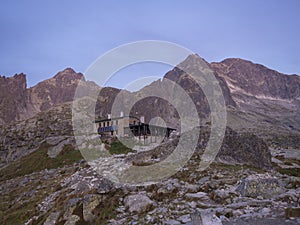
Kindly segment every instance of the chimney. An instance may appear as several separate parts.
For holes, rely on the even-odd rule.
[[[122,110],[120,113],[120,117],[124,117],[124,112]]]
[[[140,117],[140,122],[143,123],[145,123],[145,117],[143,116]]]
[[[108,119],[111,119],[111,114],[108,114]]]

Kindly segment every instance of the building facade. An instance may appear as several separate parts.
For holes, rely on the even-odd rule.
[[[132,116],[124,116],[121,111],[120,117],[113,118],[112,119],[110,113],[106,119],[100,119],[95,121],[98,126],[98,134],[102,137],[115,137],[113,136],[122,137],[135,137],[144,138],[162,136],[169,137],[170,133],[176,129],[167,127],[163,127],[159,126],[146,124],[143,116],[139,118]]]

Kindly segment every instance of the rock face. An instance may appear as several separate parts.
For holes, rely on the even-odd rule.
[[[196,104],[198,102],[202,104],[207,104],[205,95],[195,82],[191,78],[187,73],[181,70],[176,67],[172,70],[167,73],[164,77],[177,83],[185,90],[186,90]],[[200,77],[200,72],[203,69],[199,69],[200,65],[202,68],[200,61],[204,62],[208,68],[209,68],[214,72],[214,71],[210,64],[205,61],[205,60],[201,58],[196,54],[187,57],[180,65],[181,68],[186,68],[193,67],[194,73],[195,75],[199,74]],[[225,80],[216,73],[214,73],[216,77],[223,92],[224,98],[227,105],[235,106],[235,103],[232,98],[228,87],[226,84]],[[206,106],[202,105],[200,109],[207,111],[208,109],[208,105]]]
[[[16,75],[11,78],[0,77],[0,85],[1,89],[0,94],[1,103],[0,124],[6,124],[30,118],[36,115],[37,113],[49,110],[53,107],[69,102],[73,100],[75,91],[80,80],[84,81],[80,83],[85,91],[85,93],[89,93],[89,90],[93,91],[99,87],[92,82],[85,82],[84,79],[83,74],[77,73],[71,68],[67,68],[56,75],[52,78],[39,83],[35,86],[28,89],[26,83],[26,75],[22,74]]]
[[[246,60],[238,59],[227,59],[218,63],[211,63],[211,68],[221,77],[225,80],[230,92],[232,98],[236,104],[236,109],[228,108],[228,125],[237,130],[241,131],[246,130],[254,132],[263,137],[272,136],[270,140],[275,136],[285,136],[285,140],[290,139],[292,135],[299,138],[300,132],[300,77],[296,75],[286,75],[270,69],[262,65],[256,64]]]
[[[68,102],[73,100],[74,94],[79,80],[84,79],[83,74],[77,73],[71,68],[67,68],[56,75],[52,78],[41,82],[37,84],[37,85],[33,87],[28,89],[28,100],[37,110],[41,111],[45,111],[49,109],[54,106]]]
[[[21,113],[27,113],[25,112],[26,106],[26,95],[27,97],[26,88],[26,76],[23,74],[19,74],[9,78],[8,78],[0,76],[0,109],[1,107],[0,114],[0,125],[8,123],[15,120],[19,120],[22,119]]]
[[[249,61],[240,59],[231,58],[223,61],[219,63],[212,63],[211,65],[214,70],[219,74],[224,77],[228,85],[232,92],[244,92],[244,94],[252,95],[258,97],[264,98],[285,99],[292,100],[300,97],[300,77],[296,75],[289,76],[267,68],[264,66],[259,64],[255,64]]]
[[[210,113],[210,108],[205,94],[194,79],[184,71],[178,68],[189,68],[197,78],[201,79],[201,74],[204,68],[210,68],[209,63],[202,59],[197,55],[190,55],[185,60],[172,70],[166,73],[163,79],[154,82],[140,90],[137,94],[142,96],[145,94],[152,95],[152,93],[159,93],[167,98],[171,98],[174,102],[178,103],[183,102],[182,96],[178,96],[178,92],[176,90],[176,85],[169,84],[173,82],[182,88],[192,101],[196,108],[200,118],[207,118]],[[151,118],[159,116],[165,120],[168,126],[179,129],[180,125],[178,122],[179,116],[174,106],[160,98],[156,97],[150,97],[137,103],[135,110],[144,115],[146,115],[146,118]],[[235,103],[231,97],[230,92],[223,78],[214,73],[223,93],[226,105],[234,107]],[[181,110],[188,115],[190,108],[191,107],[187,106]]]

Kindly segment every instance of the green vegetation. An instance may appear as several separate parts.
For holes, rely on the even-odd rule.
[[[116,142],[112,142],[109,149],[109,153],[112,154],[128,154],[130,152],[134,152],[133,150],[124,145],[120,142],[118,141],[114,141]]]
[[[106,224],[108,220],[113,219],[117,216],[117,212],[116,210],[119,205],[119,200],[122,196],[124,199],[124,194],[121,190],[114,192],[110,192],[105,198],[103,201],[101,201],[99,205],[93,210],[93,212],[97,219],[94,222],[95,225],[99,225]]]
[[[17,185],[10,188],[9,192],[4,195],[0,196],[0,224],[14,225],[23,224],[30,218],[40,213],[38,209],[37,210],[37,205],[43,201],[50,193],[57,190],[61,186],[57,183],[54,187],[55,187],[53,190],[53,180],[44,180],[42,184],[40,180],[36,179],[24,185]],[[43,215],[36,221],[32,224],[43,224],[48,214]],[[24,193],[31,193],[34,189],[34,195],[24,195]],[[63,180],[65,176],[60,176],[59,181]],[[41,186],[39,185],[43,185],[42,189],[37,189],[37,186]],[[16,182],[19,182],[17,177]],[[22,181],[22,178],[18,179]]]
[[[76,150],[70,145],[66,145],[60,153],[56,158],[49,158],[47,154],[48,148],[52,146],[46,143],[42,143],[38,150],[13,162],[6,167],[0,170],[0,181],[10,179],[46,169],[51,169],[61,167],[65,165],[71,164],[82,159],[83,158],[80,152]]]
[[[30,201],[16,207],[15,206],[11,209],[7,209],[5,213],[6,214],[1,215],[2,219],[0,220],[2,224],[12,225],[23,224],[27,221],[29,216],[33,216],[35,213],[35,206],[36,206],[34,201]]]
[[[266,171],[264,170],[250,165],[242,164],[232,164],[216,163],[214,162],[209,166],[213,169],[226,170],[236,172],[234,171],[238,171],[248,169],[258,173],[262,173]]]
[[[286,175],[292,176],[299,177],[300,172],[300,168],[293,167],[294,164],[299,165],[300,165],[300,164],[299,160],[290,158],[286,158],[282,155],[279,155],[275,157],[275,158],[281,161],[285,165],[290,167],[286,168],[283,168],[278,165],[275,163],[273,163],[273,167],[280,173]]]
[[[277,168],[277,170],[279,173],[291,176],[299,177],[300,172],[300,168]]]

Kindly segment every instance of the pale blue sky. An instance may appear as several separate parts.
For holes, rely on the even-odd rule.
[[[225,58],[236,57],[247,59],[288,74],[300,74],[300,1],[294,0],[256,0],[242,1],[238,0],[176,1],[161,0],[145,1],[95,1],[53,0],[49,1],[31,0],[21,1],[9,0],[2,0],[0,4],[0,74],[7,76],[22,72],[26,73],[29,87],[42,80],[51,77],[64,68],[71,67],[80,72],[84,72],[91,63],[99,56],[111,49],[128,42],[153,39],[169,41],[182,45],[197,53],[208,61],[220,61]],[[155,66],[147,69],[147,73],[142,75],[157,75],[161,76],[170,68],[165,66]],[[125,81],[116,78],[111,84],[116,86]],[[131,69],[128,73],[142,73],[140,68],[135,72]]]

